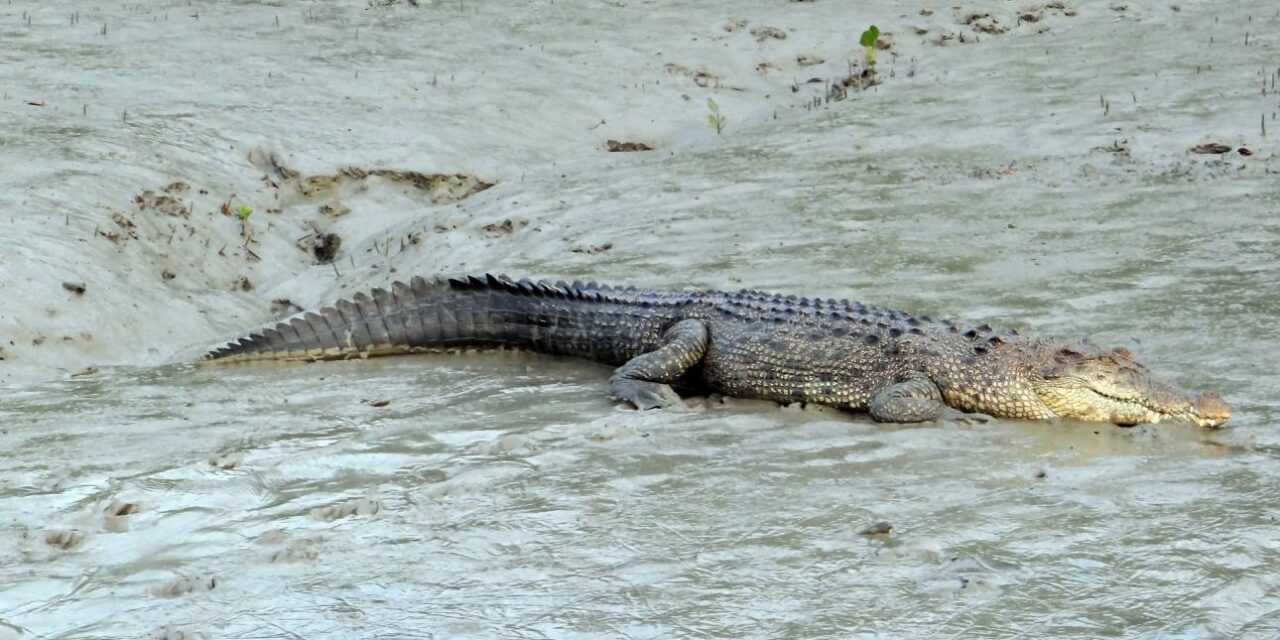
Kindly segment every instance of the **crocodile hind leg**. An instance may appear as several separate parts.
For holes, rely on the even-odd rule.
[[[628,402],[641,410],[678,405],[682,401],[671,386],[684,372],[698,363],[704,356],[708,343],[707,327],[700,321],[691,319],[678,322],[664,333],[662,345],[655,350],[632,358],[614,372],[610,379],[611,393],[619,399]]]
[[[870,413],[876,421],[901,423],[920,422],[936,419],[941,416],[946,406],[942,398],[941,392],[936,384],[926,377],[913,377],[906,380],[883,388],[872,396],[869,406]]]

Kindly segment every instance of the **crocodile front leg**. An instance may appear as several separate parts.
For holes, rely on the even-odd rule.
[[[669,386],[688,369],[702,360],[708,346],[708,330],[701,321],[689,319],[678,322],[664,333],[662,345],[656,350],[634,357],[616,370],[610,379],[611,392],[615,397],[630,403],[640,410],[678,405],[682,398]]]
[[[869,411],[874,419],[881,422],[894,422],[898,423],[921,422],[935,419],[941,416],[946,406],[939,388],[934,382],[926,377],[919,376],[883,388],[872,396],[869,406]]]

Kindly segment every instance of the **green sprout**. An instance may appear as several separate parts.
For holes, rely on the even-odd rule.
[[[727,117],[720,113],[718,104],[712,99],[708,97],[707,104],[709,111],[707,118],[708,123],[715,131],[717,135],[721,135],[723,130],[727,123]]]
[[[868,29],[861,34],[859,42],[866,52],[867,66],[873,69],[876,63],[875,59],[876,43],[881,33],[876,25],[871,25]]]
[[[242,221],[246,221],[251,216],[253,212],[252,208],[246,205],[241,205],[236,212],[237,217]]]

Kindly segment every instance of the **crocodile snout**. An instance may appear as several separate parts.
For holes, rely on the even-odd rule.
[[[1196,399],[1193,404],[1201,425],[1209,427],[1219,427],[1228,421],[1232,414],[1231,409],[1217,393],[1205,392]]]

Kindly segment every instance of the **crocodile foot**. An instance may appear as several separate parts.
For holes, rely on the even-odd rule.
[[[670,385],[648,381],[627,379],[620,379],[611,382],[611,389],[613,396],[631,404],[639,410],[646,410],[656,408],[666,408],[683,406],[683,401]]]

